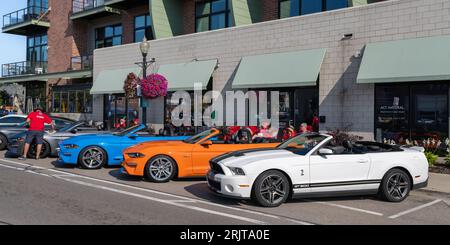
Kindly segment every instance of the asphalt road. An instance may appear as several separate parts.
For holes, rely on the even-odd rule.
[[[299,200],[291,201],[277,208],[262,208],[248,202],[225,199],[214,195],[208,189],[205,181],[201,179],[172,181],[164,184],[149,183],[141,179],[122,175],[118,169],[112,168],[90,171],[61,165],[53,159],[19,161],[15,159],[0,157],[0,224],[148,224],[191,224],[196,225],[223,224],[227,225],[242,224],[302,225],[321,224],[450,224],[450,196],[443,194],[413,191],[408,199],[401,203],[387,203],[372,197],[355,197]]]

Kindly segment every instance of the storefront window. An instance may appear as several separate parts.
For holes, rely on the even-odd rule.
[[[285,128],[289,126],[293,126],[297,130],[299,129],[301,124],[305,123],[312,126],[313,120],[314,115],[318,116],[319,106],[318,102],[319,96],[317,87],[307,87],[303,88],[282,88],[266,90],[262,90],[268,92],[267,96],[268,102],[268,115],[271,115],[270,107],[271,109],[270,92],[279,91],[279,118],[280,128]],[[258,92],[260,90],[254,90]]]
[[[180,99],[179,103],[171,103],[171,99],[174,92],[170,92],[166,97],[165,106],[165,124],[166,126],[170,126],[172,125],[171,114],[174,109],[182,103],[182,100]],[[176,128],[174,133],[179,134],[183,134],[192,135],[196,133],[198,133],[198,129],[194,127],[178,127],[180,128]],[[191,125],[193,126],[194,124],[194,115],[195,111],[194,96],[194,92],[189,92],[191,99],[191,106],[192,104],[191,112],[191,116],[192,120]],[[203,103],[202,106],[203,112],[202,110],[202,115],[204,115],[204,111],[206,108],[211,106],[211,104],[209,103]],[[182,113],[178,116],[183,119],[183,117]]]
[[[105,95],[105,105],[104,109],[106,121],[108,128],[113,129],[118,129],[126,127],[126,122],[128,119],[128,124],[131,125],[139,124],[139,99],[137,98],[129,99],[125,99],[125,96],[122,94],[117,94],[113,95]],[[121,120],[125,121],[125,125],[121,124]],[[126,108],[128,108],[128,113],[126,113]]]
[[[85,89],[73,87],[68,87],[62,86],[54,89],[53,94],[52,113],[92,113],[92,96],[89,89]]]
[[[393,140],[399,143],[404,143],[406,139],[415,140],[421,140],[429,138],[440,139],[447,137],[448,133],[448,84],[438,84],[430,83],[428,84],[413,84],[377,85],[375,92],[376,99],[375,104],[375,134],[378,141],[386,139]]]

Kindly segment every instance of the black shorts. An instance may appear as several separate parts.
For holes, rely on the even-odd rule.
[[[36,141],[36,144],[43,144],[43,140],[44,132],[40,131],[28,131],[27,134],[25,142],[28,144],[31,144],[35,138]]]

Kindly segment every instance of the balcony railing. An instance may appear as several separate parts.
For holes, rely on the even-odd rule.
[[[105,4],[105,0],[73,0],[73,9],[72,9],[74,14],[96,8],[104,5]]]
[[[72,57],[71,60],[71,66],[69,70],[73,71],[82,70],[88,70],[92,69],[93,61],[93,56],[79,56],[77,57]]]
[[[48,21],[47,16],[43,17],[42,16],[48,11],[48,8],[35,6],[29,6],[29,7],[22,9],[16,11],[5,15],[3,17],[3,28],[11,26],[29,21],[33,20],[37,20],[41,18],[42,17],[42,20],[47,21]]]
[[[22,61],[24,62],[20,62],[5,64],[2,65],[2,77],[8,77],[24,75],[42,74],[47,73],[47,62],[42,62]]]

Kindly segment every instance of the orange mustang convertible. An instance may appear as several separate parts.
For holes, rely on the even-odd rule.
[[[219,155],[229,152],[240,150],[260,148],[271,148],[276,147],[279,143],[238,144],[238,142],[228,142],[224,141],[224,135],[222,131],[217,129],[211,129],[191,137],[183,141],[158,141],[141,143],[124,150],[124,159],[122,172],[135,176],[145,176],[149,181],[161,183],[169,181],[176,177],[182,178],[189,177],[204,177],[209,169],[209,160]],[[243,141],[248,142],[248,138]]]

